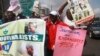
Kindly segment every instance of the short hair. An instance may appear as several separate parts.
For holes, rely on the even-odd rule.
[[[31,24],[36,28],[37,28],[37,26],[36,22],[30,22],[29,21],[28,26]]]

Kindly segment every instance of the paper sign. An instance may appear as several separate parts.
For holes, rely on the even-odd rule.
[[[83,47],[86,35],[86,30],[78,29],[72,30],[66,26],[63,26],[59,25],[57,29],[56,42],[55,41],[54,55],[52,56],[82,56]]]
[[[88,0],[70,0],[71,4],[70,11],[74,20],[75,22],[76,20],[76,24],[81,24],[85,22],[87,22],[93,19],[94,15],[93,11],[89,4]]]

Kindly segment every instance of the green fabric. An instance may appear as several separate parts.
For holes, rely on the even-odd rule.
[[[32,8],[34,4],[34,0],[19,0],[21,7],[23,12],[22,12],[24,16],[31,16],[32,12],[30,9]]]

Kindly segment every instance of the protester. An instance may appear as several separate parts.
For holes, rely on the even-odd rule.
[[[16,20],[16,15],[11,11],[6,11],[3,18],[3,22],[5,23],[10,22]]]
[[[48,24],[46,24],[48,36],[48,55],[46,56],[53,56],[53,52],[55,44],[55,40],[56,36],[57,25],[62,25],[67,26],[67,25],[63,23],[60,19],[59,14],[57,11],[51,11],[49,15],[48,20],[45,22]]]
[[[46,56],[53,56],[53,52],[55,45],[55,41],[56,35],[57,25],[61,25],[71,27],[69,28],[73,29],[73,26],[71,26],[69,25],[69,26],[63,22],[62,21],[60,16],[64,8],[65,7],[61,8],[61,11],[59,8],[58,12],[56,11],[51,11],[47,20],[46,19],[47,24],[47,28],[48,38],[48,55]],[[68,4],[68,0],[65,5],[63,6],[66,6]],[[70,17],[69,12],[67,12],[67,13]],[[69,24],[71,23],[67,23]]]

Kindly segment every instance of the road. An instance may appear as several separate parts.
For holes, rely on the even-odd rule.
[[[86,45],[83,49],[83,55],[81,56],[100,56],[100,39],[92,39],[88,37],[85,39],[87,40],[87,44]]]

